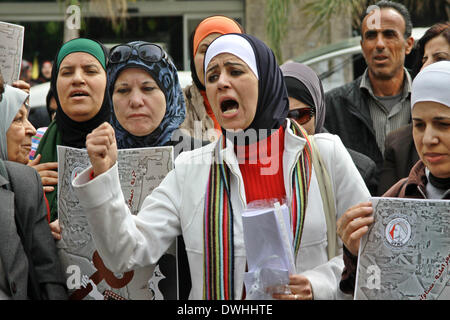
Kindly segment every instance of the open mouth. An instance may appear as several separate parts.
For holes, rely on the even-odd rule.
[[[232,99],[227,99],[223,101],[222,101],[220,105],[222,113],[225,115],[234,113],[238,110],[239,106],[238,102]]]
[[[75,91],[77,92],[73,92],[70,96],[71,97],[82,97],[87,96],[89,95],[85,92],[81,91]]]
[[[385,56],[379,55],[381,56],[376,56],[375,55],[374,60],[379,61],[383,61],[387,60],[387,56]]]

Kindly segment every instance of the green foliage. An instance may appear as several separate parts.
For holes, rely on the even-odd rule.
[[[283,61],[282,57],[281,44],[283,39],[287,32],[288,21],[290,2],[293,0],[266,0],[266,31],[268,39],[268,44],[272,49],[278,61]]]
[[[375,4],[379,0],[307,0],[301,9],[306,14],[314,17],[314,21],[308,32],[312,32],[323,26],[327,25],[329,26],[331,18],[339,16],[346,12],[347,12],[351,15],[353,28],[358,29],[360,28],[360,18],[368,6]],[[411,14],[417,15],[421,15],[425,13],[434,14],[446,3],[450,10],[450,0],[393,0],[393,2],[402,3],[408,9]]]
[[[60,31],[61,27],[61,23],[59,22],[54,21],[50,21],[45,24],[45,30],[48,34],[53,36],[57,35]]]
[[[366,6],[367,0],[309,0],[302,6],[301,10],[307,14],[314,17],[313,23],[309,29],[309,32],[314,32],[320,27],[329,24],[329,23],[333,17],[339,16],[345,13],[352,13],[352,21],[357,21],[362,12]]]
[[[147,27],[149,32],[153,32],[157,28],[157,24],[155,20],[156,19],[150,19],[152,20],[148,20],[146,24],[147,24]]]

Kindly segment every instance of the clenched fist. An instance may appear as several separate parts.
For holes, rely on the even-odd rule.
[[[117,147],[114,130],[110,124],[105,122],[92,131],[86,138],[86,146],[90,161],[93,167],[95,177],[107,171],[114,165],[117,160]]]

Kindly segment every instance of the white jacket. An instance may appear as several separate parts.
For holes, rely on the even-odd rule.
[[[155,190],[145,200],[137,216],[131,215],[125,202],[120,186],[117,164],[106,172],[89,181],[90,167],[72,181],[75,191],[86,213],[97,249],[107,267],[114,272],[122,272],[142,266],[154,265],[176,237],[183,234],[189,261],[192,283],[189,299],[202,299],[203,289],[203,251],[204,247],[203,226],[205,195],[215,143],[212,143],[202,148],[180,154],[175,161],[175,167]],[[327,229],[317,180],[313,169],[308,197],[308,201],[301,244],[296,261],[297,272],[307,277],[311,283],[315,299],[330,299],[349,298],[338,289],[343,267],[342,254],[328,261],[327,254]],[[338,136],[329,134],[316,134],[314,139],[328,170],[334,189],[337,218],[353,205],[368,200],[370,194],[351,158]],[[241,213],[246,209],[246,198],[244,185],[232,144],[227,140],[227,147],[222,151],[224,160],[230,169],[230,184],[234,221],[235,297],[241,297],[246,260]],[[294,166],[303,149],[305,140],[293,134],[288,124],[285,136],[285,147],[283,157],[283,171],[288,204],[292,194],[291,179]]]

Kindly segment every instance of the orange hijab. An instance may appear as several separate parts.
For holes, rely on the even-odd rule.
[[[193,54],[192,58],[194,58],[201,42],[204,38],[213,33],[227,34],[230,33],[243,33],[241,26],[234,20],[228,17],[218,15],[220,16],[212,16],[205,19],[197,26],[193,39]],[[206,93],[204,90],[200,90],[201,94],[202,94],[206,111],[209,117],[213,120],[215,129],[221,132],[221,127],[216,119],[206,95]]]
[[[243,33],[243,31],[238,23],[234,20],[225,16],[212,16],[203,20],[196,28],[194,37],[193,42],[193,56],[195,56],[199,45],[202,40],[209,35],[213,33],[227,34],[230,33]]]

